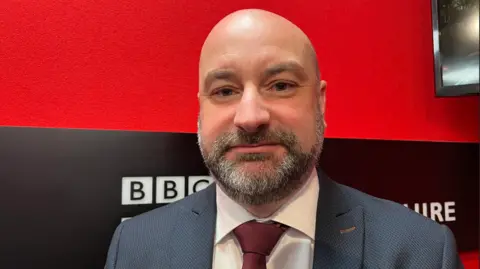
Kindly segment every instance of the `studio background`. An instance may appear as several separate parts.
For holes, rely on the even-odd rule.
[[[323,79],[327,80],[327,138],[354,141],[356,146],[343,146],[343,154],[365,155],[372,144],[384,141],[407,143],[412,150],[408,151],[412,160],[423,154],[415,151],[417,143],[442,148],[441,153],[461,152],[478,153],[473,148],[479,141],[479,101],[477,97],[455,98],[434,98],[432,34],[430,1],[405,0],[401,1],[362,0],[328,1],[309,0],[295,3],[288,1],[224,1],[110,1],[46,1],[0,1],[0,126],[9,126],[114,130],[149,132],[196,133],[198,74],[198,58],[203,41],[213,25],[225,15],[237,9],[254,7],[270,10],[286,17],[303,29],[315,45],[321,67]],[[474,249],[461,253],[467,268],[478,268],[478,251]],[[478,175],[478,168],[450,178],[453,182]],[[399,146],[385,147],[385,155],[393,158],[404,148]],[[374,172],[377,164],[365,157],[355,166],[368,167]],[[478,243],[478,211],[471,213],[472,221],[477,223],[477,231],[472,233]],[[460,171],[463,166],[461,162],[451,162],[452,171]],[[446,155],[442,160],[461,160],[466,157]],[[478,202],[478,180],[476,191],[469,201]],[[121,193],[116,192],[112,203],[119,203]],[[104,227],[104,233],[109,233],[115,223]],[[421,175],[433,182],[434,173]],[[15,211],[15,203],[9,203],[9,209]],[[368,178],[369,174],[361,174],[358,179]],[[454,149],[444,150],[444,145],[450,145]],[[439,169],[449,167],[446,161]],[[28,201],[28,196],[23,196],[21,201]],[[14,255],[13,245],[11,252],[4,255]],[[427,151],[430,146],[419,146]],[[43,181],[40,177],[35,179],[37,183]],[[62,196],[56,201],[61,205]],[[105,208],[96,208],[100,213]],[[436,151],[432,147],[429,154]]]

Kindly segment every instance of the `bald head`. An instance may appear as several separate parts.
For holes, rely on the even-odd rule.
[[[262,205],[281,201],[299,189],[315,166],[317,157],[320,153],[323,141],[325,92],[325,82],[319,80],[316,56],[310,40],[297,26],[284,18],[270,12],[255,9],[238,11],[227,16],[214,27],[208,36],[201,51],[199,76],[200,84],[199,98],[200,108],[198,123],[199,145],[206,164],[218,183],[231,198],[244,205]]]
[[[257,9],[238,10],[228,15],[215,25],[207,37],[201,50],[200,63],[200,73],[204,72],[207,65],[211,63],[211,58],[226,56],[240,49],[249,50],[258,50],[260,46],[287,50],[300,55],[298,56],[307,58],[309,65],[313,67],[317,80],[320,78],[317,59],[315,51],[311,42],[304,32],[294,24],[285,18],[271,12]]]

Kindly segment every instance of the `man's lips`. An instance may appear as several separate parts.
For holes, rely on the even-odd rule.
[[[274,143],[260,143],[256,144],[243,144],[237,145],[230,147],[229,151],[240,153],[251,153],[262,152],[266,152],[274,150],[279,146],[281,146],[280,144]]]

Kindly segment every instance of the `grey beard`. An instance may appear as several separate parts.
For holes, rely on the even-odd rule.
[[[218,137],[213,144],[211,151],[207,153],[202,146],[200,134],[198,137],[200,149],[206,165],[212,175],[220,186],[229,197],[239,203],[247,205],[260,205],[272,203],[282,200],[301,188],[315,165],[322,150],[324,135],[323,115],[317,110],[316,122],[316,142],[308,152],[303,152],[296,136],[293,132],[288,132],[280,130],[261,130],[256,133],[247,133],[240,131],[233,133],[226,133]],[[254,153],[238,154],[233,161],[225,159],[225,154],[232,145],[239,144],[253,144],[261,141],[278,143],[286,148],[287,152],[282,161],[277,159],[272,154],[262,153]],[[254,173],[243,170],[240,166],[247,162],[260,162],[259,172]],[[199,120],[199,134],[201,125]]]

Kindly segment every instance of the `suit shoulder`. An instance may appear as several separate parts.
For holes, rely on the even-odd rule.
[[[382,232],[387,236],[398,236],[399,241],[408,239],[424,241],[426,244],[429,240],[437,242],[443,240],[445,232],[443,225],[436,222],[431,219],[424,216],[401,204],[389,200],[378,198],[347,186],[339,184],[340,188],[346,197],[354,203],[363,207],[366,224],[378,232]]]
[[[459,264],[458,257],[456,253],[456,245],[454,237],[450,229],[446,225],[442,225],[398,203],[375,197],[349,187],[341,185],[340,188],[347,200],[349,200],[350,204],[362,207],[364,215],[365,252],[368,257],[368,263],[374,268],[458,268],[456,267],[441,267],[444,263],[455,264]]]
[[[182,214],[189,213],[196,204],[206,202],[204,201],[210,197],[207,196],[211,195],[211,187],[192,194],[181,199],[177,201],[157,208],[138,215],[124,221],[124,229],[130,227],[140,227],[144,229],[151,227],[157,229],[162,226],[164,229],[168,229],[168,227],[174,226],[174,223],[177,219],[178,214]]]
[[[143,264],[168,261],[171,255],[170,248],[173,235],[178,234],[177,227],[186,227],[180,222],[195,213],[195,209],[201,209],[203,205],[209,205],[213,195],[203,190],[190,195],[178,201],[155,209],[136,216],[124,221],[117,227],[114,237],[112,241],[114,246],[110,252],[116,260],[117,268],[130,268],[133,262],[140,264],[136,268],[148,268]]]

